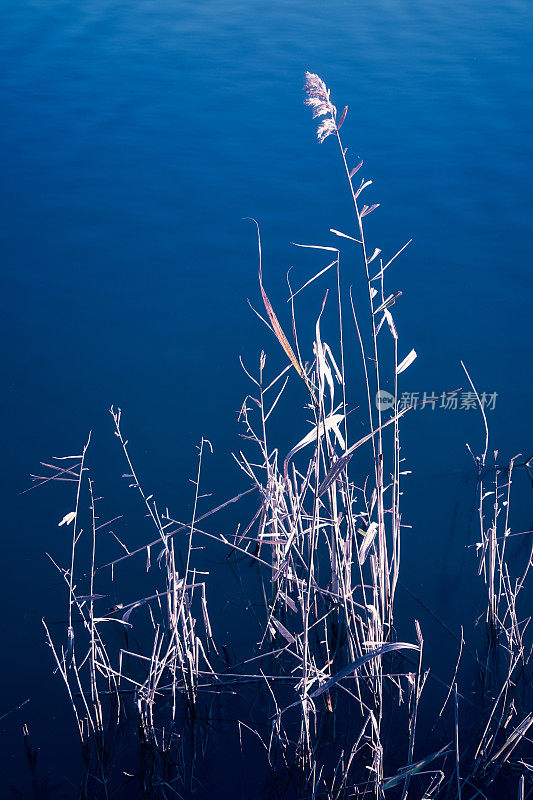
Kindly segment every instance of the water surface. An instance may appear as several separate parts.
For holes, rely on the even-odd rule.
[[[390,255],[410,237],[414,242],[390,275],[389,288],[405,293],[395,313],[405,353],[414,345],[420,356],[404,377],[404,391],[438,393],[467,385],[458,361],[465,360],[480,390],[499,394],[490,419],[492,440],[502,462],[518,452],[531,454],[532,359],[529,232],[531,216],[531,9],[527,2],[328,2],[148,2],[49,2],[3,2],[0,88],[4,122],[0,131],[2,162],[3,365],[4,537],[1,582],[3,652],[0,714],[30,696],[31,704],[2,721],[3,774],[22,785],[20,727],[27,721],[45,762],[61,770],[71,722],[41,629],[41,615],[59,622],[65,592],[44,551],[65,560],[69,542],[57,523],[71,506],[64,486],[21,495],[41,460],[79,451],[92,429],[96,461],[111,514],[124,500],[116,483],[122,471],[107,412],[112,402],[124,409],[126,428],[146,487],[186,516],[190,507],[196,443],[205,435],[216,445],[208,476],[221,497],[233,491],[240,479],[228,453],[239,446],[236,414],[248,385],[237,360],[255,361],[261,348],[268,348],[273,370],[284,358],[245,302],[259,303],[254,229],[244,216],[259,220],[263,237],[265,281],[271,298],[280,308],[286,296],[285,271],[294,264],[295,282],[303,282],[322,262],[291,247],[290,241],[332,244],[328,229],[353,230],[349,201],[332,139],[319,146],[301,92],[306,68],[323,75],[338,106],[351,106],[343,133],[351,157],[365,159],[364,174],[375,180],[368,199],[383,204],[369,223],[370,241]],[[405,422],[404,454],[415,473],[406,486],[404,581],[457,627],[462,607],[449,586],[475,587],[471,549],[472,465],[464,445],[482,446],[482,425],[475,411],[423,410]],[[531,528],[529,483],[521,476],[515,517],[520,530]],[[281,418],[276,429],[287,450],[305,431],[305,423]],[[301,306],[302,328],[311,334],[316,305]],[[358,285],[358,263],[347,253],[345,279]],[[144,527],[130,519],[130,543],[144,542]],[[473,587],[466,600],[476,610],[477,590]]]

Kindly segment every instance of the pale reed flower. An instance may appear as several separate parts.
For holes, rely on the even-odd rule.
[[[337,132],[337,128],[335,122],[332,118],[323,121],[319,126],[317,130],[317,138],[321,144],[327,136]]]
[[[313,109],[313,118],[329,115],[329,118],[322,121],[317,130],[317,138],[321,144],[328,136],[337,132],[336,118],[337,110],[330,100],[330,92],[327,88],[323,80],[316,74],[306,72],[306,81],[304,89],[308,96],[304,102]]]

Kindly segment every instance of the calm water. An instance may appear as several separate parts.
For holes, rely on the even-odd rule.
[[[45,762],[56,769],[72,726],[41,630],[41,616],[60,621],[64,592],[44,552],[65,560],[67,537],[56,525],[71,504],[66,489],[57,486],[21,495],[41,460],[78,451],[92,428],[97,465],[110,512],[121,513],[122,494],[113,482],[123,472],[107,411],[112,402],[124,408],[125,424],[144,484],[185,516],[190,506],[196,444],[204,434],[216,447],[207,478],[222,497],[241,484],[228,452],[238,447],[236,412],[248,387],[237,360],[240,353],[249,363],[267,346],[275,367],[283,358],[245,302],[259,304],[254,233],[247,216],[260,220],[265,257],[265,280],[271,299],[281,306],[286,295],[285,272],[294,264],[295,283],[301,283],[323,263],[291,247],[291,241],[331,244],[328,228],[350,229],[350,208],[333,142],[317,145],[310,115],[301,103],[304,70],[323,74],[338,106],[351,106],[343,133],[353,158],[365,158],[364,174],[374,179],[370,200],[383,204],[368,226],[372,243],[390,254],[412,236],[414,243],[390,275],[389,288],[405,292],[395,316],[406,352],[414,345],[420,357],[405,375],[403,390],[436,393],[467,386],[458,361],[465,360],[480,390],[498,394],[489,418],[500,461],[533,450],[531,416],[533,339],[531,335],[531,82],[532,22],[529,2],[312,1],[92,2],[4,2],[0,38],[2,268],[3,372],[3,543],[0,588],[3,658],[0,715],[29,696],[25,709],[1,720],[2,781],[22,785],[20,725],[27,721]],[[406,487],[404,518],[415,527],[405,535],[404,582],[457,628],[458,602],[450,587],[463,587],[474,611],[477,601],[471,549],[472,470],[464,442],[482,447],[481,422],[473,411],[423,410],[406,422],[404,455],[416,472]],[[519,477],[515,521],[520,530],[532,527],[530,485]],[[278,432],[288,447],[304,433],[281,421]],[[132,545],[145,540],[143,520],[126,532]]]

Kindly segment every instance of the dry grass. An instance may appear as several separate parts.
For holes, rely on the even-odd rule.
[[[227,694],[227,722],[245,751],[251,740],[263,755],[265,796],[294,798],[489,798],[503,773],[509,798],[531,795],[532,766],[526,756],[533,716],[525,707],[530,646],[519,600],[532,561],[516,573],[507,560],[512,469],[496,472],[491,495],[484,484],[488,444],[479,459],[479,573],[487,585],[487,652],[479,661],[481,680],[477,694],[458,685],[463,639],[454,676],[434,684],[445,700],[439,716],[440,742],[430,749],[431,732],[419,729],[428,677],[421,626],[413,619],[411,642],[396,641],[394,625],[395,598],[400,576],[402,469],[399,411],[377,408],[373,399],[386,388],[398,397],[398,377],[415,359],[416,351],[401,347],[391,309],[400,295],[384,289],[388,268],[410,243],[386,260],[378,248],[368,246],[364,219],[379,206],[361,204],[371,181],[359,178],[362,164],[350,165],[339,133],[348,109],[338,119],[328,88],[318,76],[307,73],[306,102],[320,119],[318,139],[336,138],[353,208],[353,231],[330,231],[343,246],[304,244],[325,254],[330,261],[301,288],[334,275],[334,298],[324,294],[311,352],[298,341],[294,300],[302,290],[290,292],[292,345],[264,289],[259,229],[259,285],[266,316],[260,316],[280,345],[288,363],[279,374],[268,375],[265,354],[261,353],[257,371],[245,369],[252,387],[240,410],[246,445],[235,457],[246,483],[241,493],[208,512],[199,515],[203,462],[211,446],[205,439],[199,445],[192,518],[177,520],[141,487],[123,434],[120,410],[112,410],[114,426],[127,466],[126,477],[154,528],[153,540],[102,565],[97,558],[97,531],[108,523],[99,521],[86,444],[81,454],[37,480],[71,480],[75,489],[75,506],[63,522],[72,526],[71,562],[65,568],[56,565],[65,582],[68,600],[68,624],[64,642],[46,632],[57,671],[65,683],[81,741],[84,766],[80,797],[121,797],[125,785],[155,797],[188,797],[202,780],[201,758],[213,736],[214,703]],[[226,549],[226,564],[256,565],[260,641],[239,664],[217,646],[208,611],[211,579],[197,547],[212,539]],[[270,420],[280,409],[292,375],[305,390],[308,433],[283,456],[270,442]],[[102,614],[98,585],[105,577],[118,581],[125,561],[144,561],[154,591]],[[345,374],[345,343],[357,344],[361,358],[361,381],[366,397],[366,432],[356,437],[350,421],[354,392]],[[203,524],[233,504],[254,501],[252,517],[232,534],[206,530]],[[359,257],[367,287],[366,303],[356,303],[341,291],[342,260]],[[141,743],[141,761],[125,778],[117,765],[117,730]],[[244,717],[249,692],[254,691],[262,722]],[[325,319],[337,331],[333,345],[324,340]],[[88,540],[90,556],[78,564],[80,540]],[[476,714],[475,737],[463,720]],[[226,746],[221,734],[216,747]],[[118,647],[117,628],[124,642]]]

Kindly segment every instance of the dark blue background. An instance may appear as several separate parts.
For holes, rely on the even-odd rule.
[[[107,410],[112,402],[124,408],[125,424],[145,486],[184,517],[190,505],[196,442],[205,434],[216,446],[208,477],[221,497],[242,485],[228,453],[239,447],[236,414],[248,386],[237,361],[240,353],[251,363],[268,346],[274,369],[284,358],[245,303],[248,297],[259,307],[254,228],[241,218],[252,215],[261,223],[266,287],[285,324],[286,270],[294,264],[294,283],[301,283],[323,264],[315,254],[296,252],[290,241],[333,244],[328,229],[353,230],[349,201],[333,139],[319,146],[301,92],[306,68],[325,77],[337,106],[351,106],[342,134],[352,159],[365,158],[364,176],[375,180],[366,199],[383,205],[368,223],[371,243],[390,255],[411,236],[414,243],[390,273],[389,288],[405,292],[394,313],[405,354],[414,345],[420,356],[403,378],[403,390],[440,392],[466,385],[458,360],[466,361],[480,391],[499,392],[490,430],[501,460],[533,450],[531,419],[533,341],[531,335],[531,5],[527,2],[384,0],[357,2],[298,0],[247,1],[27,2],[3,2],[0,38],[2,324],[3,541],[1,567],[2,693],[0,714],[30,696],[31,704],[0,723],[6,774],[15,780],[22,751],[19,729],[26,720],[52,765],[72,727],[44,639],[39,618],[61,619],[64,593],[44,551],[65,559],[69,536],[56,524],[72,505],[67,486],[21,495],[42,458],[78,452],[92,428],[101,476],[111,481],[122,472]],[[404,454],[415,473],[406,485],[405,520],[414,526],[405,538],[404,581],[453,621],[459,611],[454,589],[476,583],[471,550],[472,470],[464,442],[481,449],[482,421],[472,412],[423,411],[406,421]],[[287,450],[306,429],[304,419],[279,421],[277,430]],[[528,482],[521,478],[516,524],[530,527]],[[299,315],[313,322],[317,305],[303,303]],[[143,542],[144,531],[131,527],[129,542]],[[121,513],[119,494],[106,510]]]

